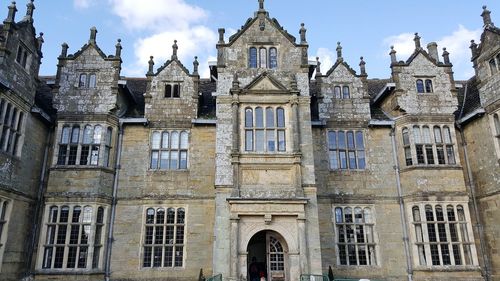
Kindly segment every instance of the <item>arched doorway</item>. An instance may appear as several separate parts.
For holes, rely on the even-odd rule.
[[[282,236],[273,231],[265,231],[267,230],[256,233],[250,240],[247,249],[247,265],[248,273],[247,280],[252,281],[260,281],[262,276],[267,281],[283,281],[288,280],[287,273],[288,266],[287,259],[287,255],[288,251],[287,246]]]

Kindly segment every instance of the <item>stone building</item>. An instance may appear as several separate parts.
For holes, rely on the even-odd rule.
[[[15,22],[16,4],[12,4],[0,32],[0,280],[199,280],[217,275],[224,280],[255,280],[262,276],[269,280],[321,280],[321,275],[333,274],[334,278],[392,280],[500,280],[499,236],[500,142],[500,30],[493,24],[489,11],[483,7],[484,30],[479,44],[470,44],[476,75],[467,81],[455,81],[449,54],[444,48],[440,58],[436,42],[422,48],[419,34],[415,34],[415,53],[399,61],[394,48],[390,53],[392,75],[387,79],[369,79],[363,57],[356,72],[344,59],[338,42],[336,63],[323,74],[319,60],[309,61],[305,25],[300,26],[297,40],[269,15],[261,0],[257,11],[226,42],[224,29],[219,29],[217,61],[210,64],[210,79],[200,78],[196,56],[191,73],[176,56],[182,42],[173,42],[171,59],[156,67],[152,56],[145,79],[121,77],[122,49],[119,39],[111,56],[104,53],[97,44],[97,28],[91,28],[88,42],[72,55],[63,43],[55,77],[37,76],[42,54],[42,34],[37,37],[33,24],[34,1],[29,1],[25,18]]]

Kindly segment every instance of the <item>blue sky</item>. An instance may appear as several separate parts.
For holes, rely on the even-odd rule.
[[[418,31],[424,47],[429,42],[436,41],[441,55],[442,47],[447,47],[453,64],[456,79],[465,79],[473,75],[470,59],[469,41],[474,38],[478,42],[482,27],[482,5],[487,5],[492,12],[492,19],[500,27],[500,0],[421,0],[417,1],[397,0],[310,0],[306,1],[288,0],[265,0],[265,7],[291,34],[297,37],[300,23],[304,22],[307,29],[307,39],[310,45],[309,54],[311,60],[319,55],[324,73],[336,58],[335,48],[338,41],[342,42],[344,59],[358,72],[359,57],[364,55],[369,78],[388,78],[390,74],[389,46],[394,44],[399,60],[406,60],[414,49],[413,34]],[[193,56],[197,55],[201,64],[199,69],[203,77],[208,75],[207,62],[216,58],[217,27],[225,27],[227,37],[235,32],[258,7],[258,0],[59,0],[37,1],[34,19],[38,32],[44,32],[45,43],[43,49],[44,54],[41,75],[54,75],[61,44],[66,41],[70,47],[69,52],[74,53],[87,42],[90,27],[96,26],[98,30],[97,43],[106,54],[114,54],[116,39],[121,38],[123,47],[123,62],[122,76],[144,77],[150,55],[154,55],[157,68],[170,57],[173,40],[178,40],[180,58],[186,67],[192,69]],[[25,5],[28,0],[18,0],[18,21],[26,11]],[[1,0],[5,18],[10,1]]]

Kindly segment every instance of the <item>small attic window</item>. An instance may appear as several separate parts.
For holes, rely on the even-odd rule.
[[[177,83],[166,83],[165,86],[165,98],[179,98],[180,96],[180,85]]]
[[[255,47],[251,47],[249,50],[249,68],[257,68],[257,49]]]
[[[425,82],[425,90],[428,94],[429,93],[433,92],[433,88],[432,81],[430,79],[426,79]]]
[[[277,61],[277,49],[273,47],[269,49],[269,68],[274,69],[276,69],[278,64]]]
[[[495,58],[492,58],[489,62],[490,70],[492,75],[495,74],[498,70],[497,66],[497,62],[496,62]],[[498,60],[500,54],[496,56]]]
[[[416,82],[417,93],[422,93],[426,92],[424,90],[424,85],[423,80],[419,79]]]
[[[79,88],[86,88],[87,86],[87,74],[83,73],[84,74],[80,74],[79,83]]]
[[[257,48],[255,47],[250,47],[248,53],[248,68],[263,68],[276,69],[278,66],[278,59],[277,48],[273,47],[268,48],[264,47]]]
[[[20,44],[18,47],[17,55],[16,58],[16,62],[20,64],[25,70],[28,64],[29,57],[29,53],[27,49],[22,45]]]

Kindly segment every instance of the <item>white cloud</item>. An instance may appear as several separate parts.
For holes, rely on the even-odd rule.
[[[315,57],[309,57],[309,60],[313,60],[316,61],[316,57],[319,57],[319,60],[321,64],[320,67],[322,74],[326,74],[331,67],[332,67],[336,60],[336,52],[334,52],[327,48],[321,47],[317,50]]]
[[[190,5],[181,0],[143,0],[139,1],[135,0],[108,0],[111,4],[113,13],[120,17],[125,26],[133,30],[154,30],[158,31],[166,29],[172,30],[177,29],[187,29],[190,25],[206,18],[208,13],[200,7]]]
[[[90,6],[94,4],[94,0],[74,0],[73,3],[75,8],[81,9],[85,9],[90,7]]]
[[[473,30],[468,29],[462,25],[459,25],[457,29],[450,34],[442,37],[437,40],[440,57],[442,54],[442,48],[445,46],[450,54],[450,59],[453,65],[454,65],[455,79],[469,79],[473,74],[472,64],[470,62],[470,51],[469,46],[472,39],[478,41],[481,33],[481,29]],[[384,52],[388,54],[389,47],[393,46],[397,53],[398,60],[405,60],[415,51],[415,45],[413,39],[415,35],[411,33],[403,33],[401,34],[388,37],[383,40],[383,44],[385,48]],[[422,38],[421,44],[424,49],[427,45]]]

